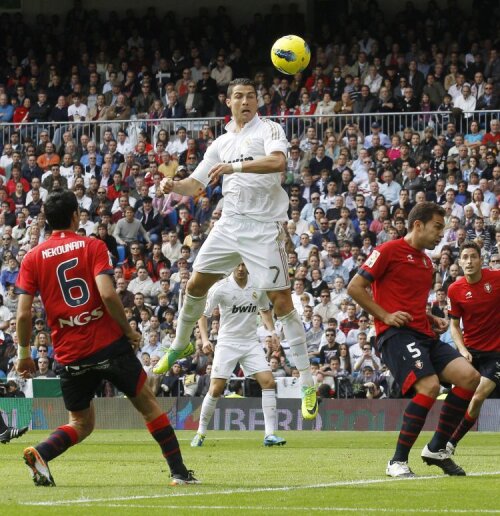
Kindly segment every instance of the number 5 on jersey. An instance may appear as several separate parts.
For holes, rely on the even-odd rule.
[[[411,343],[410,343],[406,346],[408,350],[411,355],[411,357],[415,359],[421,356],[421,352],[419,349],[415,347],[417,343],[413,342]]]

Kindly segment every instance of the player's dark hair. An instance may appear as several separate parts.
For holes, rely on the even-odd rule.
[[[479,257],[481,257],[481,249],[479,245],[475,242],[466,240],[467,241],[463,242],[460,248],[459,256],[461,256],[463,251],[467,249],[475,249]]]
[[[234,87],[239,85],[244,86],[251,86],[254,90],[257,95],[256,86],[254,82],[254,81],[248,78],[236,78],[229,83],[227,93],[227,98],[231,97]]]
[[[444,208],[440,206],[435,203],[426,201],[422,203],[415,205],[410,212],[408,218],[408,227],[410,231],[413,229],[414,223],[418,220],[425,224],[430,221],[431,221],[434,215],[438,215],[444,218],[445,214]]]
[[[78,205],[76,196],[72,191],[66,190],[62,190],[60,191],[55,191],[49,194],[45,203],[44,210],[48,223],[52,229],[66,229],[70,227],[73,214],[78,211]]]

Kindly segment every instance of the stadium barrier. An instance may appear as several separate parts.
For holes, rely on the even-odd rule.
[[[63,133],[69,130],[78,141],[81,134],[86,134],[101,144],[105,130],[109,128],[115,137],[120,129],[125,129],[133,146],[136,144],[138,133],[145,132],[151,142],[155,142],[159,131],[164,128],[171,137],[181,127],[186,128],[189,137],[198,138],[204,125],[210,126],[214,138],[224,133],[224,118],[212,117],[177,119],[140,119],[134,116],[130,119],[114,121],[79,121],[63,123],[57,122],[29,122],[21,124],[1,123],[0,138],[1,145],[10,141],[10,137],[13,132],[20,133],[21,143],[28,141],[38,144],[40,131],[48,130],[52,140],[57,146],[61,144]],[[490,119],[499,117],[499,111],[483,111],[473,112],[473,117],[467,118],[445,111],[421,112],[370,113],[345,115],[305,115],[275,116],[268,117],[282,125],[288,138],[303,135],[307,127],[312,126],[316,128],[318,136],[322,137],[326,128],[331,127],[339,134],[347,124],[356,124],[365,135],[370,134],[371,123],[378,122],[383,132],[389,135],[399,132],[408,127],[415,131],[422,131],[429,126],[434,128],[436,134],[444,131],[449,120],[458,124],[459,132],[466,133],[473,118],[479,122],[481,129],[488,130]]]
[[[301,416],[300,399],[279,399],[277,407],[279,430],[398,431],[400,427],[407,400],[365,400],[361,399],[323,400],[320,405],[318,417],[313,421],[304,421]],[[49,430],[67,422],[67,412],[61,398],[0,398],[0,413],[8,425],[23,426],[31,423],[32,429]],[[264,430],[264,422],[260,398],[227,399],[223,397],[219,402],[209,429],[222,430]],[[96,413],[96,429],[137,429],[145,427],[142,418],[126,398],[94,398]],[[196,431],[201,410],[202,398],[196,397],[183,397],[179,398],[158,398],[160,405],[168,414],[172,422],[177,429]],[[500,432],[500,399],[492,399],[485,402],[475,430]],[[437,401],[431,411],[425,425],[424,430],[432,430],[436,427],[442,402]]]

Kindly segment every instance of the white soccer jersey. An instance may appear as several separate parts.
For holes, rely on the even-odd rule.
[[[280,125],[267,119],[260,119],[257,115],[239,132],[235,132],[235,122],[231,121],[226,127],[227,132],[216,139],[208,148],[202,161],[191,176],[206,187],[209,182],[208,173],[213,166],[220,162],[229,163],[239,161],[249,161],[264,157],[278,151],[287,156],[287,142],[285,134]],[[280,173],[259,174],[243,172],[224,175],[222,192],[224,197],[223,216],[242,215],[261,222],[286,221],[289,202],[288,196],[281,186]]]
[[[256,342],[257,317],[259,310],[266,310],[270,308],[269,299],[264,291],[257,291],[248,280],[246,287],[242,288],[238,285],[232,275],[212,285],[208,295],[204,313],[205,317],[210,317],[214,309],[219,305],[220,315],[220,328],[217,343],[227,344],[244,341],[250,343]]]

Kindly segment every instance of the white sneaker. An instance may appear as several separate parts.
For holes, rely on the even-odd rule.
[[[428,445],[426,445],[421,453],[422,460],[429,466],[433,465],[437,466],[443,470],[443,472],[451,476],[465,476],[466,474],[464,470],[451,459],[451,453],[446,449],[442,449],[436,452],[429,451]]]
[[[450,455],[454,455],[455,454],[456,446],[455,446],[450,442],[448,442],[446,446],[446,450]]]
[[[191,442],[191,447],[201,447],[203,444],[206,437],[206,435],[202,434],[197,432],[193,438]]]
[[[410,478],[416,476],[411,470],[408,465],[408,461],[389,461],[386,470],[386,474],[387,476],[403,478]]]
[[[40,486],[55,486],[54,480],[50,472],[48,465],[38,452],[35,447],[29,447],[24,450],[23,455],[26,465],[30,468],[35,485]]]

